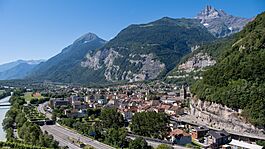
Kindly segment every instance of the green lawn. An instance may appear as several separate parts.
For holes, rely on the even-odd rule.
[[[30,101],[31,99],[36,98],[40,99],[44,98],[44,97],[40,95],[39,96],[35,96],[31,95],[34,93],[32,92],[26,92],[24,95],[24,97],[26,101]]]

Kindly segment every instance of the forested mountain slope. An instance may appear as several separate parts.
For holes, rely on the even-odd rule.
[[[214,36],[196,19],[176,19],[165,17],[156,21],[145,24],[131,25],[120,32],[115,38],[110,41],[102,48],[94,52],[89,53],[86,58],[82,63],[82,67],[87,69],[92,73],[96,71],[100,72],[98,76],[103,80],[110,82],[114,82],[121,81],[130,82],[154,79],[158,78],[174,68],[181,58],[185,55],[189,53],[194,46],[203,44],[215,40]]]
[[[265,63],[265,12],[256,17],[254,21],[249,23],[243,30],[234,37],[234,40],[232,45],[228,47],[225,46],[217,64],[203,73],[203,79],[196,82],[192,87],[192,91],[198,98],[223,104],[236,109],[243,109],[242,115],[250,122],[257,126],[264,127],[265,125]]]

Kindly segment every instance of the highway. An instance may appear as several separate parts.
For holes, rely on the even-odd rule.
[[[71,149],[81,149],[81,148],[72,143],[68,138],[69,137],[60,132],[57,131],[59,130],[55,130],[57,129],[52,127],[54,126],[43,125],[45,126],[41,126],[42,131],[47,131],[48,133],[49,134],[53,136],[55,140],[59,142],[59,146],[67,146]]]
[[[83,144],[89,145],[97,149],[114,149],[114,148],[110,146],[95,140],[91,139],[80,134],[74,131],[61,126],[58,124],[55,125],[47,125],[41,126],[42,131],[46,131],[53,136],[56,141],[58,141],[60,146],[67,146],[71,149],[79,149],[81,148],[74,144],[73,144],[71,140],[68,138],[71,138],[79,141],[85,143]],[[49,118],[51,118],[51,114],[46,112],[44,109],[44,106],[48,103],[43,103],[45,104],[40,104],[38,107],[38,111],[44,114]]]
[[[76,139],[74,140],[79,140],[85,144],[89,145],[97,149],[114,149],[114,148],[102,143],[84,136],[73,131],[63,127],[57,124],[55,125],[45,125],[40,128],[44,131],[45,129],[49,134],[53,135],[55,140],[57,140],[60,144],[62,146],[67,146],[71,149],[80,149],[79,147],[73,144],[69,138]]]

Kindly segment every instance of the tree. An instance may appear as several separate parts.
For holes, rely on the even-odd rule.
[[[141,138],[142,137],[138,137],[134,139],[135,140],[130,141],[129,145],[129,149],[150,149],[153,147],[148,146],[148,144],[145,139]]]
[[[98,139],[96,140],[101,139],[105,136],[102,135],[103,130],[102,126],[100,122],[97,122],[93,125],[92,126],[89,131],[89,135],[94,137],[94,139]]]
[[[126,128],[121,128],[117,129],[113,128],[111,128],[109,129],[108,130],[105,138],[105,142],[108,144],[112,145],[116,147],[122,148],[126,144],[126,140],[127,132]]]
[[[150,137],[159,138],[163,138],[167,135],[168,129],[169,118],[163,113],[149,112],[140,112],[142,113],[137,113],[133,116],[132,120],[131,129],[135,134]]]
[[[61,121],[62,124],[72,128],[74,123],[75,123],[75,119],[71,118],[62,118]]]
[[[258,140],[256,143],[259,145],[263,146],[265,149],[265,141]]]
[[[22,111],[20,112],[19,112],[15,119],[15,120],[17,127],[22,127],[22,126],[27,120],[24,113]]]
[[[116,111],[118,110],[114,109],[110,108],[112,109],[103,109],[101,113],[100,118],[103,128],[115,128],[117,129],[124,126],[124,119],[122,115],[118,112]]]
[[[5,129],[12,128],[13,127],[14,119],[10,118],[12,117],[8,117],[3,120],[3,124],[2,124],[4,129],[7,130]]]
[[[158,145],[156,149],[172,149],[174,148],[165,144],[161,144],[159,145]]]

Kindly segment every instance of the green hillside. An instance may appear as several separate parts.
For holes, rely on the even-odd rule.
[[[215,38],[204,26],[200,24],[199,20],[193,19],[176,19],[165,17],[156,21],[145,24],[131,25],[123,30],[113,39],[100,49],[91,53],[91,58],[86,61],[91,61],[94,59],[99,59],[98,65],[101,69],[90,69],[88,75],[96,71],[100,72],[96,75],[100,78],[105,79],[110,82],[128,82],[129,80],[133,80],[139,76],[143,76],[140,81],[158,78],[165,75],[169,71],[173,69],[183,56],[191,52],[191,46],[200,45],[213,41]],[[109,63],[109,58],[111,58],[111,63]],[[108,75],[108,79],[106,79],[106,74]],[[148,59],[152,59],[149,62]]]
[[[243,109],[242,115],[250,122],[257,126],[265,127],[265,62],[265,12],[256,17],[254,21],[249,23],[243,30],[234,37],[232,46],[224,46],[223,51],[216,65],[212,67],[203,73],[203,80],[197,81],[192,87],[192,92],[196,94],[198,98],[223,104],[236,109]],[[222,43],[224,45],[230,45],[229,41]]]
[[[190,50],[191,46],[198,45],[212,41],[215,39],[212,34],[210,34],[204,26],[200,24],[199,20],[193,19],[176,19],[165,17],[159,20],[146,24],[132,25],[123,30],[112,40],[108,43],[106,45],[104,48],[112,48],[124,46],[128,49],[125,50],[117,48],[118,52],[123,55],[136,54],[143,54],[154,53],[160,61],[161,60],[166,66],[166,71],[170,70],[175,67],[175,66],[183,56],[191,52]]]
[[[31,73],[27,78],[28,79],[41,80],[48,80],[56,82],[66,82],[79,83],[89,78],[89,76],[83,75],[81,75],[87,72],[87,70],[86,69],[82,69],[80,65],[81,65],[81,61],[85,58],[86,54],[90,51],[96,50],[96,49],[101,47],[107,42],[102,39],[96,36],[96,35],[92,33],[89,33],[79,38],[72,44],[62,50],[62,52],[51,58],[45,62],[41,63],[37,66],[35,67]]]

